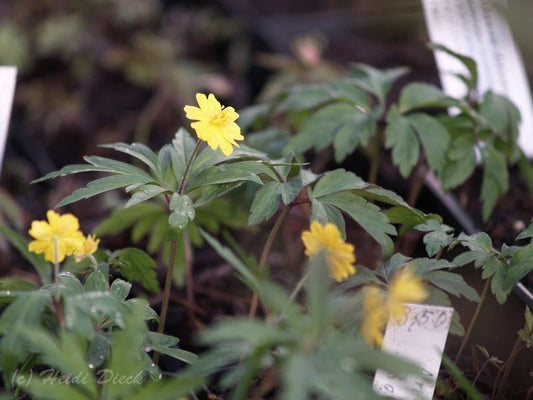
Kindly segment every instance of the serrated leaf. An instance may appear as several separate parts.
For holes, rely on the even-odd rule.
[[[354,173],[343,169],[338,169],[324,173],[318,180],[313,188],[313,196],[317,198],[339,192],[354,189],[360,189],[366,186],[366,183]]]
[[[406,117],[417,133],[425,153],[427,161],[431,169],[440,172],[445,162],[445,156],[451,141],[450,137],[446,129],[438,121],[438,120],[428,115],[419,113],[415,114],[411,114]]]
[[[418,161],[420,153],[420,148],[417,136],[412,126],[407,118],[393,112],[389,112],[387,119],[388,124],[385,130],[385,144],[386,148],[392,149],[392,157],[394,165],[398,166],[401,174],[405,178],[407,178]]]
[[[355,151],[359,145],[366,146],[376,131],[377,127],[377,121],[373,115],[367,115],[363,114],[351,123],[343,125],[337,132],[333,142],[335,162],[340,163],[349,155]]]
[[[461,275],[446,271],[434,271],[423,274],[423,278],[432,284],[438,287],[446,292],[458,297],[463,296],[471,301],[479,302],[480,298],[476,291],[464,281]]]
[[[435,255],[442,249],[450,244],[453,239],[453,235],[450,233],[454,230],[452,228],[446,225],[440,224],[438,221],[430,219],[424,223],[416,226],[416,229],[423,232],[427,232],[424,236],[423,241],[426,247],[426,251],[430,257]]]
[[[135,248],[126,248],[118,251],[113,254],[109,261],[110,264],[119,269],[122,275],[129,281],[135,281],[139,282],[148,290],[157,294],[160,290],[156,274],[154,270],[156,263],[147,253]]]
[[[330,204],[338,208],[347,214],[359,224],[364,229],[382,246],[382,250],[385,255],[390,255],[394,247],[391,238],[387,235],[396,235],[396,229],[389,222],[388,218],[380,210],[377,206],[368,202],[359,196],[349,193],[339,193],[334,195],[324,196],[321,200]]]
[[[367,118],[363,113],[352,105],[345,103],[334,103],[325,106],[309,117],[303,125],[299,132],[291,139],[285,153],[292,151],[296,153],[301,153],[313,148],[317,151],[324,149],[334,142],[336,136],[341,130],[356,131],[360,130],[361,120]]]
[[[510,264],[510,268],[506,272],[506,281],[507,285],[513,286],[531,271],[533,270],[533,245],[530,244],[515,252],[512,258]]]
[[[97,179],[88,183],[86,187],[75,190],[72,194],[62,199],[56,206],[58,208],[75,202],[80,200],[89,198],[102,193],[113,190],[118,188],[136,184],[144,184],[153,181],[153,178],[128,175],[114,175]]]
[[[509,174],[504,156],[490,145],[487,145],[481,148],[481,152],[483,160],[484,172],[481,191],[481,199],[483,204],[482,209],[482,213],[483,221],[487,221],[494,208],[499,197],[500,197],[508,191],[509,187]]]
[[[446,108],[457,102],[448,96],[439,88],[433,85],[421,82],[411,82],[402,89],[398,103],[400,112],[405,113],[416,109],[432,107]]]
[[[468,77],[465,76],[465,83],[467,84],[469,91],[477,89],[478,81],[478,74],[476,62],[471,58],[467,56],[458,53],[444,46],[439,44],[432,43],[428,46],[433,50],[439,50],[445,52],[459,61],[465,66],[470,76]]]
[[[291,178],[288,182],[284,182],[279,185],[279,192],[281,196],[282,202],[285,206],[289,204],[297,197],[300,192],[302,188],[302,183],[301,178],[297,177],[292,179]]]
[[[376,96],[379,100],[381,104],[385,104],[386,98],[392,86],[397,79],[407,73],[408,69],[403,67],[380,70],[368,65],[356,63],[346,76],[346,81],[352,83],[363,90]]]
[[[274,214],[278,208],[281,200],[280,191],[280,182],[268,182],[257,191],[250,208],[250,214],[248,220],[248,225],[255,225],[261,223],[262,221],[270,219]]]
[[[317,220],[323,224],[325,224],[329,222],[335,224],[339,230],[343,239],[347,238],[346,237],[345,221],[343,216],[341,212],[336,208],[332,205],[318,200],[311,197],[311,220],[313,221]]]
[[[344,80],[340,80],[332,83],[318,84],[311,84],[298,86],[291,88],[287,96],[277,107],[277,111],[295,110],[293,111],[308,109],[312,108],[332,100],[346,100],[358,105],[363,106],[367,106],[367,96],[363,91],[352,84]]]

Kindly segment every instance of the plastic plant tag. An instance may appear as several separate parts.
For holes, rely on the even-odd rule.
[[[472,58],[477,62],[479,79],[478,88],[481,95],[489,89],[498,94],[507,96],[519,109],[522,118],[518,143],[528,157],[533,157],[533,104],[523,61],[513,39],[509,26],[495,5],[505,6],[505,1],[492,0],[423,0],[424,11],[430,39],[433,43],[440,44],[458,53]],[[466,68],[456,59],[440,50],[435,55],[444,92],[453,97],[462,97],[466,92],[465,86],[455,74],[466,72]]]
[[[386,328],[382,349],[387,352],[412,361],[421,367],[421,376],[394,376],[382,370],[377,370],[374,379],[374,390],[382,396],[408,400],[416,399],[431,400],[432,398],[444,348],[453,313],[453,308],[448,307],[413,304],[406,304],[406,311],[405,318],[397,323],[390,319]]]
[[[14,67],[1,66],[0,69],[0,173],[2,165],[4,151],[10,118],[16,79],[17,69]]]

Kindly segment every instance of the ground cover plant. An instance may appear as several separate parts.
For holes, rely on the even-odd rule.
[[[379,368],[394,374],[421,375],[417,366],[379,350],[388,318],[399,319],[409,301],[448,306],[454,296],[482,304],[491,293],[503,304],[516,283],[531,271],[533,226],[526,227],[518,236],[522,244],[494,248],[489,235],[455,232],[439,215],[414,208],[426,174],[435,173],[446,191],[457,187],[473,174],[478,156],[484,173],[481,193],[483,218],[488,219],[498,198],[508,190],[508,166],[519,163],[526,176],[531,173],[529,163],[517,145],[519,113],[505,97],[489,92],[476,100],[477,71],[472,60],[435,45],[435,50],[449,52],[464,63],[469,73],[461,77],[469,89],[466,99],[449,98],[436,87],[418,81],[404,86],[397,101],[389,99],[391,86],[406,71],[401,68],[381,70],[359,63],[336,81],[288,88],[266,101],[238,112],[230,105],[224,107],[213,93],[197,93],[182,110],[191,125],[179,128],[171,141],[154,150],[143,143],[104,143],[112,157],[86,155],[82,163],[65,166],[37,180],[34,184],[79,173],[97,174],[95,179],[60,200],[54,209],[28,227],[26,235],[3,225],[0,232],[38,272],[39,283],[12,278],[3,279],[0,294],[5,307],[0,318],[0,360],[5,398],[69,399],[224,398],[334,399],[379,398],[372,388],[372,374]],[[228,263],[248,299],[240,315],[221,315],[206,327],[198,313],[194,261],[204,248],[211,248]],[[481,399],[480,390],[496,398],[508,395],[505,384],[517,353],[531,347],[533,321],[527,309],[523,329],[517,332],[516,346],[506,361],[499,364],[489,356],[477,376],[465,378],[451,360],[445,362],[436,396],[446,398],[463,395]],[[285,265],[297,278],[285,282],[269,267],[271,250],[280,239],[280,229],[299,212],[305,222],[296,235],[307,260],[301,265]],[[90,204],[96,197],[123,188],[127,199],[91,235],[85,236],[68,207],[75,203]],[[186,289],[185,309],[191,336],[196,338],[195,350],[179,347],[179,338],[166,334],[173,288],[184,285]],[[377,184],[378,167],[388,149],[402,177],[416,176],[407,201],[393,191]],[[129,229],[134,247],[100,249],[100,237]],[[353,226],[359,227],[377,250],[369,266],[357,262],[363,258],[357,237],[348,237]],[[458,353],[447,355],[458,362],[476,318],[464,322],[456,312],[450,333],[465,336]],[[354,153],[369,160],[369,176],[363,177],[338,165]],[[466,283],[459,271],[472,265],[480,269],[485,285],[480,295]],[[262,238],[259,253],[244,247],[234,236],[242,232]],[[499,369],[492,387],[475,386],[481,373],[493,365]],[[413,254],[403,238],[416,231],[422,238],[424,254]],[[149,304],[147,298],[161,292],[161,305],[157,313]],[[167,267],[162,285],[155,272],[157,260]],[[178,360],[175,369],[162,368],[162,357]]]

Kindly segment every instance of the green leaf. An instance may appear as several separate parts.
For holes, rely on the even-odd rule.
[[[139,168],[124,162],[97,156],[85,156],[84,159],[89,164],[75,164],[66,166],[57,171],[52,172],[36,180],[32,181],[32,183],[40,182],[46,180],[73,174],[84,172],[106,172],[114,174],[122,174],[136,176],[142,179],[143,178],[152,179],[149,174]]]
[[[423,278],[432,284],[449,293],[455,296],[463,296],[471,301],[479,302],[480,298],[476,291],[464,281],[461,275],[446,271],[433,271],[424,274]]]
[[[327,318],[328,290],[330,280],[328,274],[328,266],[326,260],[326,255],[322,251],[320,254],[312,258],[308,265],[308,283],[306,287],[306,298],[309,304],[311,328],[315,334],[323,330]]]
[[[336,136],[342,132],[342,135],[352,135],[353,132],[355,143],[352,143],[354,150],[358,143],[366,144],[369,138],[364,136],[358,137],[355,133],[361,131],[361,126],[368,117],[352,105],[345,103],[334,103],[325,106],[310,116],[303,125],[301,129],[291,140],[287,149],[285,149],[285,153],[292,151],[296,153],[301,153],[313,148],[317,151],[322,150],[334,142]]]
[[[325,224],[329,222],[335,224],[341,233],[342,238],[345,239],[346,237],[346,233],[344,217],[340,211],[332,205],[320,201],[310,196],[311,202],[311,220],[313,221],[317,220],[323,224]]]
[[[141,250],[134,248],[125,248],[113,253],[109,260],[110,264],[119,269],[121,273],[127,280],[140,282],[146,289],[157,294],[160,290],[156,274],[154,270],[156,263],[150,256]]]
[[[442,169],[439,175],[442,184],[443,190],[447,191],[456,187],[465,182],[474,172],[476,165],[475,143],[476,139],[469,131],[468,133],[459,135],[453,138]]]
[[[425,223],[415,226],[416,229],[423,232],[427,232],[424,236],[423,241],[426,247],[426,250],[429,256],[431,257],[438,253],[442,249],[450,244],[453,238],[453,234],[449,234],[454,230],[452,228],[446,225],[441,224],[437,221],[432,219],[428,219]]]
[[[482,209],[482,213],[483,221],[487,221],[494,208],[499,197],[503,196],[509,190],[509,175],[505,159],[503,155],[491,146],[487,144],[487,145],[481,148],[481,152],[483,160],[484,173],[483,178],[481,192],[481,199],[483,204]]]
[[[277,107],[277,111],[284,111],[291,110],[295,111],[309,109],[333,100],[344,100],[362,106],[367,106],[367,96],[362,90],[356,87],[351,83],[344,80],[340,80],[332,83],[310,84],[297,86],[290,89],[287,96]]]
[[[176,180],[179,182],[183,177],[187,163],[191,157],[195,147],[196,142],[185,128],[180,128],[176,133],[174,138],[172,141],[172,147],[170,152],[172,164],[172,169]]]
[[[440,172],[445,162],[445,156],[451,141],[450,137],[443,125],[438,122],[438,120],[428,115],[419,113],[407,116],[407,119],[416,131],[424,149],[427,161],[431,169]]]
[[[420,153],[420,148],[417,136],[415,131],[408,119],[391,110],[387,117],[388,124],[385,130],[385,144],[386,148],[392,149],[392,157],[394,165],[399,166],[400,172],[403,177],[407,178],[418,161]]]
[[[139,357],[139,353],[144,350],[143,344],[148,330],[144,320],[144,313],[142,308],[138,305],[133,307],[126,319],[124,329],[114,332],[112,339],[112,349],[110,361],[108,363],[106,389],[107,399],[110,400],[129,398],[143,380],[143,372],[145,362],[143,358]],[[108,378],[119,376],[124,378],[121,380]],[[106,375],[100,378],[105,379]]]
[[[149,347],[155,351],[161,354],[167,355],[174,358],[187,363],[191,363],[195,361],[198,357],[193,353],[183,350],[179,349],[175,347],[178,343],[179,339],[172,336],[167,335],[155,332],[148,332],[146,339],[145,346]]]
[[[107,263],[100,263],[95,270],[92,271],[87,278],[85,284],[85,288],[84,286],[86,292],[95,291],[107,292],[108,288],[108,281],[109,269]]]
[[[531,271],[533,270],[533,245],[531,244],[522,248],[515,253],[512,258],[510,264],[510,268],[506,272],[506,285],[513,286]]]
[[[111,342],[108,337],[102,334],[96,334],[91,341],[87,350],[86,356],[88,364],[92,366],[93,368],[97,368],[103,365],[107,359],[110,353],[111,349]]]
[[[149,167],[154,173],[157,178],[162,182],[162,174],[159,169],[157,156],[152,150],[145,145],[140,143],[134,143],[130,144],[122,143],[116,143],[112,144],[101,145],[101,147],[107,148],[111,148],[117,151],[125,153],[134,157],[141,161]]]
[[[356,150],[359,144],[366,146],[376,131],[377,127],[377,118],[374,114],[365,115],[367,114],[361,115],[351,123],[343,125],[337,132],[333,141],[334,153],[334,158],[337,163],[341,163],[345,158]]]
[[[225,183],[213,185],[208,186],[204,188],[200,197],[196,199],[194,203],[195,207],[200,207],[204,206],[208,204],[212,201],[240,187],[244,184],[244,181],[239,181],[237,182]]]
[[[179,376],[163,381],[163,382],[151,380],[136,393],[128,395],[128,400],[144,400],[148,399],[167,400],[173,400],[186,397],[200,387],[203,382],[204,378],[200,376],[177,375]]]
[[[439,44],[432,43],[428,46],[433,50],[439,50],[444,52],[455,58],[459,61],[465,66],[468,71],[470,76],[461,75],[463,78],[463,80],[467,86],[469,92],[477,89],[478,81],[478,73],[476,63],[472,58],[465,56],[454,51],[444,46]]]
[[[45,260],[43,255],[30,252],[28,249],[29,242],[21,235],[5,226],[0,224],[0,232],[11,245],[16,248],[26,261],[28,261],[36,270],[42,282],[45,284],[49,283],[51,279],[51,265]]]
[[[174,232],[179,233],[183,231],[189,222],[193,221],[195,217],[195,209],[192,200],[186,195],[181,195],[177,193],[174,193],[171,198],[169,204],[169,209],[173,212],[169,215],[168,222],[170,227]]]
[[[128,282],[121,279],[114,279],[110,287],[110,294],[117,299],[121,301],[126,299],[131,289],[132,285]]]
[[[248,221],[248,225],[255,225],[271,218],[277,210],[281,201],[280,190],[281,183],[277,182],[268,182],[257,191],[250,208],[250,213]]]
[[[433,107],[446,108],[457,102],[448,96],[439,88],[433,85],[421,82],[413,82],[406,85],[402,90],[398,103],[399,107],[399,111],[403,114],[416,109]]]
[[[154,184],[146,184],[148,185],[143,185],[139,187],[137,191],[133,194],[124,207],[127,208],[132,206],[146,201],[163,193],[168,191],[166,189],[158,185]]]
[[[89,198],[102,193],[122,187],[138,184],[145,184],[154,180],[148,177],[142,177],[131,175],[113,175],[106,177],[97,179],[88,183],[86,187],[75,190],[71,195],[65,197],[57,204],[57,208],[73,203],[80,200]]]
[[[517,236],[515,240],[518,240],[516,241],[523,239],[532,238],[533,236],[533,224],[531,224]],[[0,226],[0,230],[2,228],[1,224]]]
[[[248,181],[262,184],[262,180],[257,176],[260,174],[268,175],[274,179],[276,178],[271,169],[263,163],[258,161],[241,161],[239,162],[229,163],[215,166],[202,170],[199,174],[193,175],[187,183],[187,190],[189,191],[199,187],[214,184],[230,183]]]
[[[367,65],[355,63],[346,76],[346,81],[352,83],[361,89],[377,97],[382,105],[383,105],[392,86],[396,80],[407,73],[408,69],[403,67],[380,70]]]
[[[331,204],[347,214],[357,222],[364,229],[382,246],[382,250],[385,255],[390,255],[394,246],[391,239],[388,235],[396,235],[396,229],[389,222],[388,218],[380,210],[377,206],[368,202],[359,196],[349,193],[339,193],[333,195],[325,196],[320,200]]]
[[[164,211],[162,203],[150,202],[145,202],[126,208],[121,208],[114,210],[110,216],[102,221],[99,226],[95,229],[94,233],[98,236],[102,236],[108,234],[117,234],[134,225],[138,221],[143,220],[151,215],[158,214]]]
[[[337,170],[330,171],[323,174],[316,183],[313,189],[313,196],[317,198],[339,192],[354,189],[362,189],[366,184],[362,179],[352,172],[347,171],[343,169],[335,169]]]
[[[20,328],[19,333],[33,348],[36,353],[38,353],[42,363],[55,368],[65,375],[73,377],[78,376],[82,377],[77,384],[78,387],[91,396],[97,396],[97,389],[95,376],[89,367],[85,359],[85,355],[75,335],[65,332],[61,332],[58,339],[46,331],[32,327]]]
[[[286,205],[290,204],[296,197],[300,192],[302,188],[302,180],[298,177],[294,177],[296,178],[291,179],[287,182],[281,183],[279,186],[279,192],[281,196],[282,204]]]

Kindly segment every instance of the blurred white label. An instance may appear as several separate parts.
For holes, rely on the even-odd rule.
[[[403,319],[397,323],[390,319],[386,328],[382,349],[387,352],[412,361],[421,367],[421,376],[406,375],[402,376],[396,376],[377,369],[374,380],[374,390],[382,396],[408,400],[416,399],[431,400],[434,392],[436,380],[439,371],[441,360],[453,313],[453,308],[448,307],[412,304],[406,304],[406,313]]]
[[[490,89],[496,93],[507,96],[520,110],[522,120],[520,128],[519,144],[528,157],[533,157],[533,105],[527,77],[521,56],[517,48],[506,20],[502,17],[494,6],[498,5],[505,8],[506,2],[501,0],[422,0],[430,39],[434,43],[441,44],[456,52],[473,58],[478,65],[479,77],[478,89],[481,94]],[[465,67],[451,56],[438,50],[435,55],[443,89],[448,95],[456,97],[465,95],[466,90],[464,84],[453,74],[466,72]]]
[[[11,113],[17,70],[15,67],[4,67],[0,67],[0,173],[2,165],[4,150],[6,141]]]

